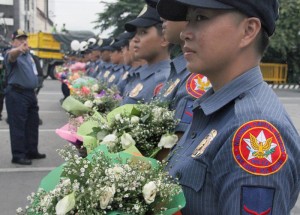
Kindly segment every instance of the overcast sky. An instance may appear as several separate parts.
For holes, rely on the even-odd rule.
[[[57,23],[57,29],[59,32],[64,22],[67,30],[90,30],[97,34],[99,33],[99,30],[93,30],[94,24],[90,23],[98,18],[96,14],[104,10],[104,6],[100,2],[100,0],[50,0],[50,17],[54,23]],[[103,36],[106,36],[104,32]]]

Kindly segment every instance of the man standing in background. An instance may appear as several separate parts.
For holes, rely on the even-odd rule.
[[[37,70],[33,59],[29,52],[29,49],[27,41],[27,35],[24,31],[19,29],[12,34],[12,48],[6,52],[4,59],[7,71],[6,103],[10,133],[12,156],[12,163],[24,165],[31,165],[31,159],[41,159],[47,156],[38,152],[38,139],[39,131],[38,133],[39,120],[37,98],[34,90],[36,89],[38,85]]]

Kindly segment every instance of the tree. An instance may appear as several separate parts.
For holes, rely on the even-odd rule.
[[[100,13],[97,14],[99,18],[93,23],[96,23],[95,29],[100,29],[101,31],[102,32],[113,27],[114,29],[112,34],[114,34],[111,36],[116,36],[125,31],[124,27],[125,23],[131,20],[135,19],[145,5],[145,1],[143,0],[119,0],[116,2],[111,3],[111,0],[106,0],[100,3],[104,3],[106,8],[104,12]]]
[[[289,82],[300,81],[300,21],[300,0],[280,0],[279,20],[277,21],[275,34],[271,38],[270,45],[263,59],[263,62],[283,63],[287,63],[289,68],[289,72],[288,76]]]

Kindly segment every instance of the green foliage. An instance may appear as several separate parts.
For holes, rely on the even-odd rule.
[[[287,63],[289,68],[289,74],[288,78],[290,82],[300,81],[299,77],[300,75],[300,21],[300,0],[279,0],[280,4],[279,20],[277,21],[275,34],[271,38],[270,45],[263,59],[263,62],[283,63]]]
[[[114,28],[113,35],[111,36],[116,36],[125,31],[124,27],[125,23],[136,18],[136,17],[140,12],[145,4],[145,0],[118,0],[112,4],[111,0],[105,0],[105,1],[100,2],[105,4],[106,9],[102,13],[98,13],[98,18],[94,23],[96,24],[95,29],[100,29],[102,32],[111,28],[112,27]]]

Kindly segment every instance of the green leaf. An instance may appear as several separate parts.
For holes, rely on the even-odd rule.
[[[112,123],[115,118],[116,115],[119,114],[125,113],[131,115],[136,115],[140,112],[134,107],[136,105],[131,104],[127,104],[122,106],[121,106],[113,110],[109,113],[107,115],[107,121],[110,125]]]

